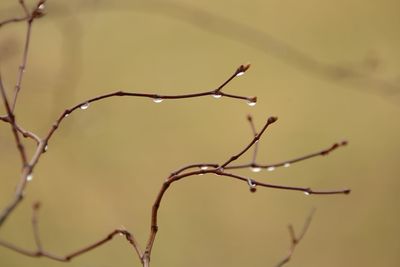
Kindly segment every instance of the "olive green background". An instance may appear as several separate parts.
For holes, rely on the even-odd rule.
[[[32,202],[41,200],[40,227],[44,247],[55,254],[63,255],[97,240],[116,228],[126,227],[143,245],[148,235],[151,206],[165,177],[183,165],[200,162],[222,162],[245,146],[252,138],[246,115],[251,113],[259,129],[270,115],[276,115],[280,120],[271,127],[260,142],[259,163],[272,163],[320,150],[344,139],[349,140],[349,145],[326,157],[321,157],[270,172],[253,173],[246,169],[237,173],[272,183],[326,189],[352,188],[349,196],[306,196],[302,193],[259,188],[256,194],[250,194],[247,184],[212,175],[193,177],[173,185],[164,198],[159,215],[160,228],[152,255],[152,266],[272,266],[285,256],[289,247],[287,224],[292,223],[299,230],[313,206],[318,208],[309,231],[287,266],[400,266],[399,166],[400,64],[400,2],[392,0],[302,1],[103,1],[48,1],[45,17],[34,22],[28,64],[16,112],[19,124],[43,136],[63,110],[91,97],[117,90],[166,94],[182,94],[209,90],[217,86],[241,64],[251,62],[252,66],[246,75],[234,80],[224,91],[258,98],[257,106],[251,108],[242,101],[210,97],[153,103],[150,99],[116,98],[92,104],[86,111],[77,110],[65,121],[49,143],[49,150],[41,159],[26,190],[26,198],[0,230],[0,238],[27,248],[34,248],[30,223]],[[66,264],[43,259],[29,258],[0,247],[0,266],[62,266],[103,267],[140,265],[132,249],[123,238],[117,237],[113,241]],[[325,63],[355,68],[369,76],[393,82],[398,87],[390,89],[365,80],[345,81],[326,79],[317,71],[310,71],[282,56],[286,53],[259,36],[263,33]],[[0,28],[0,67],[9,95],[14,85],[23,46],[26,24],[20,23]],[[19,177],[20,163],[9,125],[2,123],[0,127],[0,208],[10,201]],[[22,14],[16,0],[3,0],[0,4],[0,20]],[[24,140],[32,152],[34,147],[30,140]],[[251,152],[240,161],[249,162]]]

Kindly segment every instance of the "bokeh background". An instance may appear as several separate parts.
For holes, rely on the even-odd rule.
[[[26,198],[0,230],[0,237],[25,248],[34,248],[30,223],[32,202],[41,200],[40,227],[44,248],[56,254],[63,255],[103,237],[113,229],[124,227],[135,234],[143,244],[148,236],[151,206],[165,176],[183,165],[200,162],[222,162],[249,143],[252,134],[245,116],[252,113],[257,127],[261,127],[269,115],[276,115],[280,120],[270,128],[260,143],[259,163],[272,163],[327,148],[336,141],[349,140],[349,146],[332,154],[271,172],[253,173],[245,169],[238,173],[272,183],[326,189],[352,188],[349,196],[306,196],[301,193],[259,188],[256,194],[250,194],[246,184],[210,175],[191,178],[175,184],[167,193],[159,213],[160,229],[152,255],[152,266],[272,266],[285,256],[289,247],[288,223],[292,223],[298,231],[314,206],[317,210],[308,233],[297,249],[289,266],[400,266],[399,206],[400,106],[400,2],[391,0],[303,1],[252,0],[248,1],[97,1],[60,0],[47,2],[47,15],[34,23],[28,64],[17,108],[17,118],[22,125],[43,136],[56,118],[64,109],[93,96],[117,90],[166,94],[181,94],[214,89],[241,64],[251,61],[252,67],[246,75],[235,80],[226,88],[225,92],[258,97],[258,104],[253,108],[240,101],[208,97],[155,104],[150,99],[116,98],[93,104],[85,111],[77,111],[66,120],[49,144],[49,150],[42,158],[26,191]],[[22,256],[0,247],[0,266],[83,266],[87,267],[140,266],[136,256],[124,239],[116,237],[114,241],[67,264]],[[3,208],[10,200],[19,177],[20,163],[9,125],[2,123],[0,127],[0,203]],[[21,56],[26,25],[19,23],[0,28],[0,67],[7,90],[12,90]],[[23,14],[16,0],[2,0],[0,4],[0,20]],[[32,152],[33,147],[31,140],[24,140]],[[240,160],[247,163],[251,155],[247,155]]]

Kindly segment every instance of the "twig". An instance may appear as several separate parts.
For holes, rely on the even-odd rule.
[[[22,82],[26,67],[27,63],[29,47],[31,38],[32,25],[35,19],[43,16],[44,14],[43,12],[45,0],[39,0],[37,4],[35,9],[30,13],[26,5],[25,4],[24,0],[19,0],[19,2],[23,8],[26,14],[27,28],[24,47],[22,59],[19,69],[17,77],[17,81],[15,87],[14,97],[13,98],[11,110],[14,112],[17,101],[18,95],[21,89]]]
[[[242,151],[235,155],[234,155],[228,160],[224,163],[222,164],[220,168],[225,168],[232,162],[236,160],[252,147],[260,138],[268,127],[271,124],[277,121],[278,118],[276,117],[269,117],[267,121],[267,122],[262,129],[253,139]]]
[[[311,223],[313,217],[315,213],[315,207],[311,212],[309,216],[307,218],[303,226],[303,228],[299,236],[296,236],[293,226],[291,225],[288,226],[289,233],[291,240],[291,245],[288,253],[286,257],[277,264],[276,267],[280,267],[284,265],[289,262],[296,248],[296,247],[301,241],[307,232]]]
[[[132,246],[140,259],[142,257],[142,253],[139,244],[131,233],[124,229],[117,229],[113,231],[104,238],[97,241],[91,244],[64,256],[58,256],[50,253],[44,250],[41,243],[40,238],[38,227],[38,221],[37,214],[40,207],[40,203],[36,202],[32,207],[33,211],[32,218],[32,225],[35,242],[36,246],[36,250],[32,251],[21,248],[15,245],[5,241],[0,240],[0,245],[21,254],[32,257],[43,257],[51,259],[56,261],[67,262],[72,260],[72,259],[92,250],[112,240],[114,236],[118,234],[123,235]]]
[[[325,195],[348,194],[352,191],[349,189],[335,190],[321,191],[312,189],[308,187],[296,187],[272,184],[260,182],[247,177],[225,172],[225,170],[229,168],[227,165],[238,159],[256,143],[260,138],[270,124],[274,123],[278,119],[275,117],[270,117],[267,121],[262,129],[242,151],[233,156],[222,165],[206,163],[208,164],[194,164],[186,166],[172,173],[164,182],[160,190],[152,207],[150,233],[144,253],[142,258],[147,267],[149,265],[151,254],[154,243],[158,230],[158,211],[163,197],[171,184],[184,178],[194,176],[206,174],[215,174],[215,175],[228,177],[242,181],[248,184],[251,192],[255,192],[257,186],[276,189],[302,192],[307,195],[315,194],[316,195]],[[182,173],[182,172],[192,168],[201,168],[196,171]],[[203,168],[201,167],[211,167],[214,169]]]
[[[59,127],[62,121],[75,111],[79,109],[84,109],[88,108],[89,104],[106,99],[114,97],[126,96],[129,97],[140,97],[153,99],[155,102],[159,102],[165,99],[174,100],[208,96],[215,96],[217,89],[199,93],[176,95],[164,95],[144,93],[139,93],[119,91],[95,97],[82,102],[64,111],[53,124],[44,138],[40,138],[36,136],[32,136],[38,143],[36,150],[28,164],[26,157],[25,165],[26,167],[22,173],[20,183],[16,191],[16,197],[11,202],[0,214],[0,226],[14,209],[19,204],[23,197],[23,192],[26,186],[27,178],[32,172],[37,164],[41,156],[46,150],[47,145],[54,133]],[[245,100],[251,102],[257,101],[255,97],[246,97],[244,96],[227,94],[221,91],[217,91],[218,96]],[[14,120],[12,124],[18,137],[18,127]],[[11,123],[11,118],[13,116],[8,115],[8,122]],[[243,68],[242,64],[235,72],[239,69]],[[29,137],[29,132],[25,132]],[[228,83],[224,82],[224,86]],[[0,77],[0,83],[1,81],[1,75]],[[221,89],[221,86],[217,87]]]
[[[24,129],[19,125],[16,122],[15,125],[19,133],[20,132],[24,138],[30,138],[34,140],[37,144],[37,146],[40,142],[41,141],[39,136],[38,136],[34,133],[30,131],[28,131]],[[9,117],[7,116],[0,116],[0,120],[5,122],[10,123]]]
[[[21,157],[22,163],[24,167],[27,163],[27,156],[25,150],[25,148],[20,138],[16,124],[16,120],[8,100],[5,89],[3,83],[1,73],[0,74],[0,88],[1,94],[7,114],[9,122],[11,126],[12,130],[18,150]]]

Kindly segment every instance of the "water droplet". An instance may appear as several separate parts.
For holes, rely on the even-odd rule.
[[[38,8],[39,11],[43,11],[45,8],[45,4],[43,3],[39,5]]]
[[[271,166],[267,168],[267,171],[274,171],[275,169],[275,167],[273,166]]]
[[[251,100],[247,101],[247,104],[252,107],[256,105],[256,102],[252,101],[254,100]]]
[[[257,166],[252,166],[254,167],[250,167],[250,170],[253,172],[259,172],[263,169],[262,168]]]
[[[64,116],[66,119],[69,115],[69,113],[66,113]]]
[[[208,166],[201,166],[200,169],[203,170],[207,170],[208,168]]]
[[[213,97],[217,99],[221,98],[223,96],[219,93],[215,93],[214,95],[213,93]]]
[[[46,145],[43,150],[45,151],[43,152],[47,152],[48,148],[48,145]]]
[[[159,103],[163,102],[164,99],[157,97],[158,98],[153,98],[153,102],[155,103]]]
[[[85,103],[80,106],[80,108],[83,110],[85,110],[89,107],[90,103],[88,102]]]
[[[309,195],[311,194],[307,191],[305,191],[304,193],[305,195]]]
[[[32,173],[30,174],[26,177],[27,182],[28,181],[32,181],[33,177]]]
[[[285,163],[283,166],[286,168],[290,167],[291,164],[289,163]]]
[[[236,74],[236,78],[237,77],[244,75],[245,72],[243,71],[239,72]]]
[[[256,183],[255,185],[251,179],[248,179],[247,182],[248,183],[250,192],[254,193],[255,191],[256,193]]]

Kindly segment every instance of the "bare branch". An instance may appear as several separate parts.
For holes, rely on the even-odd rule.
[[[114,236],[118,234],[123,235],[132,246],[137,254],[139,259],[143,258],[142,257],[142,253],[139,244],[131,233],[124,229],[117,229],[112,232],[105,237],[89,245],[75,251],[64,256],[58,256],[50,253],[44,250],[41,243],[39,234],[38,225],[37,213],[40,207],[40,203],[36,202],[32,207],[33,211],[32,220],[32,225],[36,247],[36,250],[31,251],[19,247],[11,243],[4,241],[0,240],[0,246],[2,246],[21,254],[32,257],[43,257],[51,259],[56,261],[67,262],[71,261],[72,259],[92,250],[112,240]]]
[[[27,165],[27,156],[25,150],[25,148],[20,138],[16,124],[15,116],[14,115],[9,103],[3,83],[1,73],[0,76],[0,89],[4,104],[8,117],[9,122],[11,126],[12,130],[18,150],[20,154],[23,166]]]
[[[302,156],[292,159],[272,164],[265,164],[251,163],[239,165],[229,166],[224,169],[239,169],[253,167],[262,169],[273,170],[276,168],[283,167],[288,167],[295,163],[296,163],[309,159],[320,156],[325,156],[332,152],[333,151],[348,144],[348,141],[340,141],[342,142],[334,143],[333,145],[326,149],[316,152]]]
[[[271,124],[277,121],[277,117],[269,117],[266,124],[264,126],[260,132],[260,133],[257,134],[249,144],[249,145],[245,147],[242,151],[235,155],[231,157],[231,158],[221,165],[221,168],[225,168],[232,162],[236,160],[252,147],[260,138],[268,127]]]
[[[286,257],[277,264],[276,267],[280,267],[284,265],[289,262],[297,246],[301,241],[307,232],[311,223],[313,217],[315,213],[315,207],[311,212],[309,216],[307,218],[303,226],[303,228],[299,235],[300,236],[296,236],[294,229],[292,225],[289,225],[288,228],[291,240],[291,245],[288,253]]]

